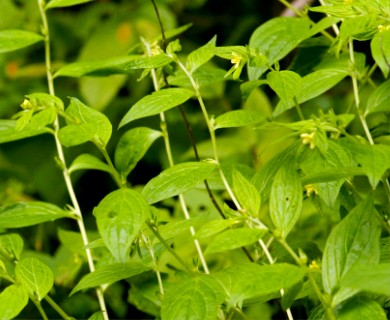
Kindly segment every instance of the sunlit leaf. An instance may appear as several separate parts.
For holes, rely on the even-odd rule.
[[[146,219],[150,214],[150,208],[142,196],[134,190],[126,189],[121,189],[112,192],[105,197],[94,210],[99,232],[101,235],[105,244],[117,261],[126,262],[129,258],[129,254],[131,245],[143,226]]]
[[[44,39],[41,35],[31,32],[22,30],[2,30],[0,33],[0,53],[8,52],[20,49],[28,46],[40,41]]]
[[[198,68],[202,65],[209,61],[214,55],[215,51],[216,40],[216,36],[214,36],[207,44],[193,51],[188,55],[187,60],[187,67],[191,74],[192,73]]]
[[[29,299],[28,294],[24,287],[20,285],[12,284],[4,289],[0,294],[0,319],[12,319],[18,315],[24,308],[27,304]]]
[[[264,115],[257,111],[251,110],[235,110],[224,113],[216,118],[214,126],[215,129],[225,128],[238,127],[255,124],[264,120]]]
[[[206,162],[188,162],[186,163],[179,164],[165,170],[146,184],[142,192],[143,196],[145,197],[149,204],[152,204],[162,200],[168,198],[181,194],[191,189],[195,188],[198,184],[204,180],[217,168],[217,164]]]
[[[390,46],[390,30],[382,30],[377,33],[374,37],[371,42],[371,49],[372,55],[375,61],[378,65],[386,79],[389,74]]]
[[[95,1],[93,0],[50,0],[46,6],[45,8],[47,9],[61,7],[66,7],[80,4],[92,1]]]
[[[367,107],[365,112],[365,116],[377,112],[390,112],[390,80],[388,80],[383,83],[371,93],[367,101]]]
[[[167,55],[163,53],[155,55],[148,57],[150,56],[140,56],[134,59],[132,59],[123,66],[124,71],[125,70],[136,69],[153,69],[162,67],[172,62],[173,60],[172,58]]]
[[[20,235],[15,233],[10,233],[12,234],[6,234],[0,235],[0,247],[5,251],[6,251],[11,258],[16,260],[20,260],[20,257],[23,250],[24,243],[23,239]]]
[[[71,173],[78,170],[97,170],[104,171],[112,174],[112,170],[108,165],[98,158],[92,155],[88,154],[81,154],[74,160],[68,170]]]
[[[369,300],[362,298],[353,298],[346,302],[342,307],[337,316],[337,320],[349,320],[364,319],[387,320],[386,314],[384,310],[378,302],[374,300]]]
[[[203,216],[197,216],[187,220],[177,221],[168,223],[158,227],[158,230],[163,239],[170,239],[184,232],[189,231],[190,227],[194,227],[198,225],[205,220]]]

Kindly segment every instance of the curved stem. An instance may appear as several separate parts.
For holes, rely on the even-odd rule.
[[[91,251],[87,246],[89,242],[80,207],[70,178],[70,174],[67,168],[63,149],[58,137],[60,127],[58,117],[57,115],[54,124],[54,136],[58,157],[62,165],[63,177],[71,200],[75,215],[77,216],[78,225],[83,242],[83,243],[86,248],[85,250],[90,271],[93,272],[95,269]],[[44,37],[46,71],[49,93],[54,96],[55,94],[53,77],[51,63],[50,40],[50,36],[48,22],[45,9],[45,2],[42,0],[38,0],[38,5],[42,21],[42,33]],[[102,288],[97,288],[96,291],[101,311],[105,320],[109,320],[108,316]]]

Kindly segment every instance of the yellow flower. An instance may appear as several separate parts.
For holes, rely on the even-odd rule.
[[[379,25],[378,28],[379,32],[381,32],[386,31],[390,29],[390,25]]]
[[[312,260],[309,266],[310,269],[315,269],[320,270],[320,266],[318,264],[314,259],[313,262]]]
[[[303,144],[309,144],[311,150],[315,148],[314,138],[315,134],[315,131],[314,131],[310,133],[303,133],[300,135]]]
[[[243,58],[242,56],[234,52],[233,51],[232,56],[231,63],[234,65],[234,69],[237,69],[239,66]]]
[[[307,185],[304,187],[306,191],[307,196],[310,197],[313,192],[314,194],[318,195],[318,192],[313,184],[308,184],[310,185]]]

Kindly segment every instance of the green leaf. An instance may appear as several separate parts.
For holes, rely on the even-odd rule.
[[[78,170],[97,170],[104,171],[110,173],[112,173],[112,169],[105,163],[98,158],[92,155],[88,154],[81,154],[74,160],[68,170],[70,174],[71,173]]]
[[[357,289],[363,291],[370,292],[387,296],[390,296],[390,263],[383,263],[376,265],[358,265],[351,269],[345,276],[341,282],[341,286],[346,287]]]
[[[92,316],[87,319],[89,320],[104,320],[103,312],[101,311],[97,311],[99,312],[95,312]]]
[[[281,100],[279,103],[283,109],[294,103],[293,98],[297,96],[302,86],[302,79],[299,74],[291,71],[272,71],[267,74],[267,78],[269,86],[273,89]]]
[[[130,122],[137,119],[150,116],[155,115],[177,106],[183,103],[193,96],[193,92],[189,90],[185,89],[175,88],[169,88],[158,91],[146,96],[133,105],[129,111],[126,114],[120,123],[119,128]]]
[[[373,113],[378,112],[390,112],[390,105],[389,107],[390,99],[390,80],[384,82],[377,88],[371,93],[367,101],[367,105],[364,116],[365,115],[366,116]]]
[[[231,306],[241,305],[244,300],[262,296],[266,296],[272,293],[276,293],[282,289],[287,289],[293,286],[302,280],[304,276],[304,271],[300,268],[293,265],[285,264],[261,265],[253,263],[242,263],[227,268],[221,271],[216,274],[221,283],[226,284],[226,289],[229,294],[228,301]]]
[[[66,7],[80,4],[92,1],[95,1],[93,0],[52,0],[46,5],[45,9],[48,9],[60,7]]]
[[[170,287],[167,291],[162,302],[161,311],[161,316],[162,320],[175,319],[210,320],[215,320],[218,314],[219,306],[225,298],[225,293],[221,285],[213,276],[207,275],[200,276],[183,280],[179,283]]]
[[[20,49],[28,46],[45,39],[40,35],[32,32],[21,30],[2,30],[0,33],[0,53],[8,52]]]
[[[187,191],[194,188],[203,181],[217,168],[216,164],[208,162],[188,162],[186,163],[179,164],[165,170],[156,177],[150,180],[145,186],[142,192],[142,194],[146,199],[149,204],[152,204],[167,198],[182,194]]]
[[[209,237],[214,235],[230,227],[236,223],[239,222],[237,219],[220,219],[216,220],[213,220],[203,225],[196,233],[195,237],[198,239]]]
[[[345,303],[342,307],[337,316],[337,320],[349,320],[364,319],[387,320],[386,312],[384,310],[378,302],[374,300],[367,300],[363,298],[353,298]]]
[[[22,260],[15,266],[15,273],[16,277],[24,287],[40,301],[46,296],[53,286],[54,277],[52,271],[46,264],[35,258],[31,257]]]
[[[264,115],[257,111],[253,110],[233,110],[235,111],[230,111],[223,114],[219,116],[215,119],[214,129],[225,128],[238,127],[250,125],[260,122],[264,120]]]
[[[303,195],[300,178],[294,167],[295,166],[284,164],[279,170],[274,178],[271,191],[270,202],[270,215],[273,222],[279,232],[284,239],[292,229],[300,216],[303,200]]]
[[[191,226],[195,227],[195,226],[204,221],[204,216],[197,216],[191,218],[187,220],[172,222],[158,227],[158,230],[160,234],[163,239],[168,240],[184,232],[189,230]]]
[[[91,76],[104,76],[116,74],[125,74],[129,73],[125,71],[125,66],[130,62],[138,58],[139,56],[130,55],[132,56],[122,56],[111,58],[99,60],[83,61],[71,63],[66,65],[58,70],[54,75],[54,77],[66,76],[69,77],[80,77],[88,75]]]
[[[278,17],[270,20],[263,24],[254,31],[249,41],[249,47],[258,50],[269,58],[268,65],[271,65],[285,57],[288,53],[297,47],[299,43],[310,36],[310,20],[303,18]],[[259,79],[262,74],[266,71],[268,67],[262,67],[258,68],[252,67],[248,67],[249,80],[254,80]]]
[[[101,235],[105,244],[117,261],[124,262],[128,260],[131,245],[143,226],[146,219],[150,214],[150,208],[142,196],[134,190],[126,189],[121,189],[110,193],[104,198],[94,210],[99,232]]]
[[[238,170],[234,169],[233,172],[233,189],[238,201],[246,212],[255,217],[257,217],[260,209],[261,203],[260,195],[256,187],[241,174]]]
[[[214,56],[216,43],[216,36],[214,36],[207,44],[193,51],[188,55],[187,60],[187,69],[192,73],[198,68],[202,65],[209,61]]]
[[[390,61],[390,30],[384,30],[376,33],[374,37],[371,42],[371,49],[372,55],[375,61],[378,65],[386,79],[389,75]]]
[[[160,68],[172,62],[173,60],[172,58],[167,55],[163,53],[155,55],[148,57],[150,56],[140,56],[135,59],[133,59],[126,64],[123,68],[124,70],[137,69],[153,69]]]
[[[361,264],[374,264],[379,262],[380,251],[379,246],[379,240],[381,229],[380,225],[376,218],[376,212],[373,201],[373,197],[369,197],[354,208],[348,214],[331,232],[328,238],[325,246],[322,264],[322,273],[323,285],[326,292],[334,295],[333,300],[333,307],[356,292],[356,290],[346,290],[343,288],[337,292],[336,291],[343,279],[354,266]]]
[[[92,141],[99,146],[104,147],[106,146],[111,136],[112,130],[112,125],[106,116],[102,113],[87,106],[77,99],[75,98],[70,98],[71,101],[69,106],[66,110],[67,115],[72,121],[68,121],[68,125],[60,129],[59,136],[61,143],[65,146],[72,146],[89,141]]]
[[[321,69],[313,72],[307,75],[302,78],[302,84],[301,89],[297,92],[296,96],[298,103],[302,103],[314,98],[318,96],[327,91],[338,83],[348,75],[347,71],[336,69]],[[294,106],[294,101],[280,101],[274,111],[273,116],[275,117]]]
[[[72,289],[71,295],[81,290],[89,288],[96,287],[107,284],[111,284],[121,280],[126,279],[152,269],[150,266],[143,264],[135,262],[129,262],[125,263],[116,263],[105,266],[95,271],[90,273],[83,277],[77,285]]]
[[[5,251],[6,251],[11,258],[16,260],[20,260],[20,257],[23,250],[24,242],[22,237],[18,234],[3,234],[5,235],[0,235],[0,247]]]
[[[239,248],[249,245],[254,243],[260,239],[267,233],[267,229],[258,229],[241,228],[237,229],[230,229],[223,232],[215,236],[213,240],[208,246],[205,252],[207,254],[222,252]]]
[[[17,228],[35,225],[38,224],[49,221],[53,221],[60,218],[76,218],[69,212],[65,211],[54,205],[48,203],[36,201],[29,202],[21,202],[14,204],[8,205],[0,208],[0,228]]]
[[[12,284],[4,289],[0,294],[0,319],[12,319],[16,317],[24,308],[27,304],[29,299],[28,294],[24,288],[20,285]]]
[[[120,173],[122,178],[126,179],[127,175],[133,170],[136,165],[142,158],[155,140],[163,135],[161,132],[145,127],[137,127],[139,128],[134,128],[126,132],[120,139],[116,147],[115,152],[114,160],[115,166]]]

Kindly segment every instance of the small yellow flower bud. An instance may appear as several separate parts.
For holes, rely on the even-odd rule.
[[[232,57],[231,62],[234,66],[234,67],[236,70],[239,66],[242,60],[242,56],[234,52],[232,52]]]
[[[307,196],[310,197],[313,192],[314,194],[318,195],[318,192],[313,184],[311,184],[304,186],[304,187],[306,191]]]
[[[314,269],[320,270],[320,266],[318,264],[314,259],[313,262],[312,260],[309,266],[309,269],[316,270]]]
[[[33,107],[33,106],[30,101],[29,99],[25,99],[21,105],[21,108],[26,110],[28,109],[32,109]]]
[[[314,131],[310,133],[303,133],[300,135],[303,144],[309,144],[311,150],[315,148],[314,138],[315,134],[315,131]]]

